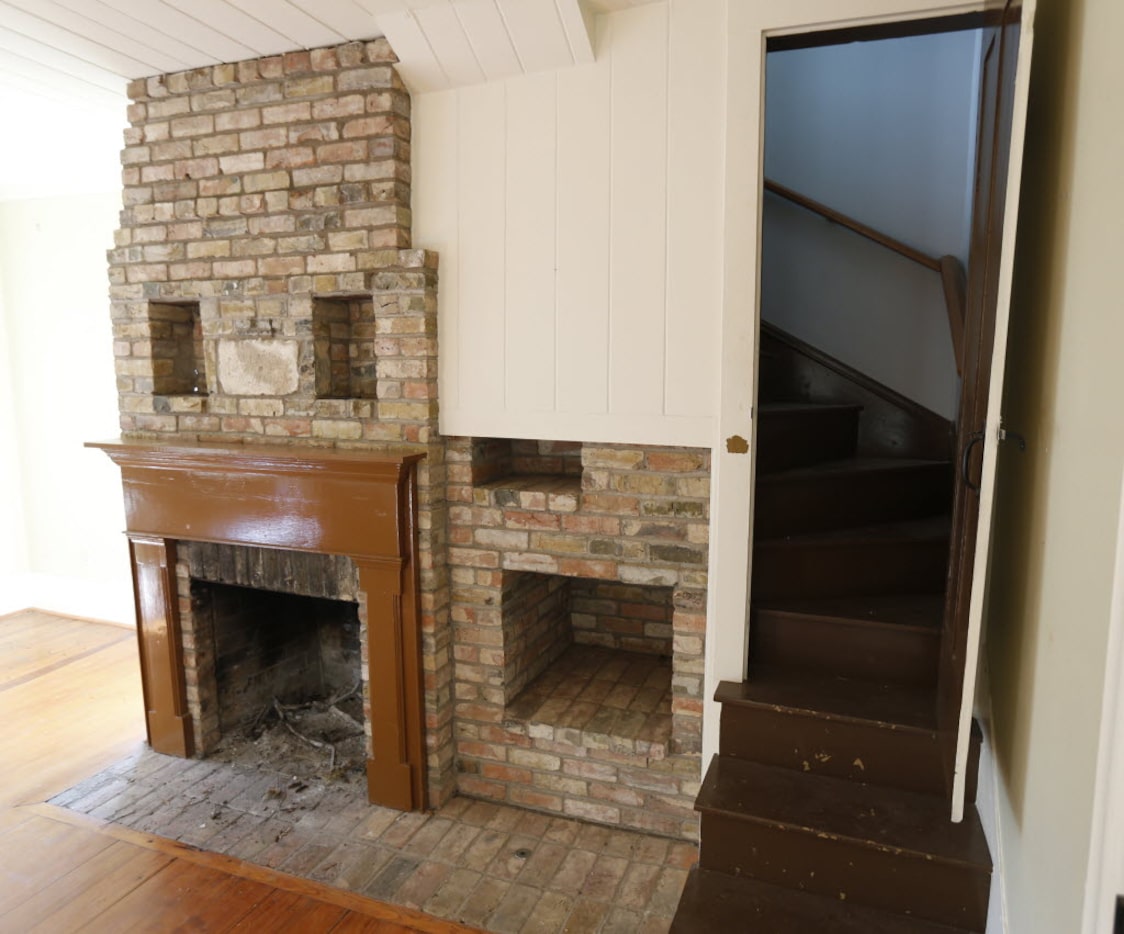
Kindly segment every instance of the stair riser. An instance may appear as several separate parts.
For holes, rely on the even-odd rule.
[[[905,593],[938,593],[944,589],[948,558],[947,541],[876,541],[872,542],[851,542],[809,543],[761,542],[754,550],[752,582],[753,600],[766,601],[795,597],[800,598]]]
[[[848,458],[855,454],[857,442],[858,410],[821,409],[776,411],[762,410],[757,430],[756,469],[761,474]]]
[[[886,851],[859,842],[723,814],[703,813],[701,827],[700,867],[838,898],[890,911],[907,912],[916,917],[979,932],[985,931],[990,873],[980,868],[940,861],[898,851]]]
[[[950,507],[952,489],[947,467],[943,465],[921,465],[897,470],[842,472],[794,477],[783,475],[762,477],[757,486],[754,516],[755,535],[763,538],[868,525],[884,522],[924,518],[947,513]]]
[[[937,734],[796,714],[789,711],[725,704],[722,709],[720,733],[720,755],[810,773],[940,796],[946,793],[942,762]],[[974,744],[968,774],[967,800],[974,803],[978,770],[978,745]]]
[[[853,623],[843,620],[794,613],[757,610],[751,628],[751,662],[801,668],[809,671],[853,678],[891,681],[919,685],[936,684],[940,635],[937,631],[883,624]]]

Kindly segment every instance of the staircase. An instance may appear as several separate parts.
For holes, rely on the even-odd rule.
[[[700,861],[688,880],[672,932],[931,934],[985,930],[991,862],[977,812],[969,805],[964,822],[952,824],[936,724],[938,652],[949,544],[952,474],[947,452],[948,424],[786,334],[764,327],[759,402],[749,676],[745,683],[721,683],[716,698],[722,704],[720,752],[711,762],[695,805],[701,816]],[[975,729],[967,798],[974,802],[980,737]]]

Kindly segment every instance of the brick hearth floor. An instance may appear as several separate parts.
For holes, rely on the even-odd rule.
[[[565,932],[614,934],[666,932],[697,848],[690,844],[461,797],[433,813],[403,813],[366,804],[361,787],[311,782],[295,784],[284,774],[208,761],[168,757],[145,749],[54,797],[50,803],[135,829],[231,856],[501,934]]]
[[[541,675],[527,686],[507,711],[508,718],[528,722],[532,737],[662,759],[666,754],[672,731],[671,702],[671,660],[656,655],[628,652],[587,645],[573,645]]]

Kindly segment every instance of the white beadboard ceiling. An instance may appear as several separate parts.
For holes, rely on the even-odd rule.
[[[0,200],[81,191],[112,191],[118,184],[117,154],[125,121],[125,86],[128,79],[385,35],[400,56],[402,77],[415,92],[440,89],[587,62],[593,59],[591,15],[660,0],[0,0],[0,113],[10,134],[0,152]]]

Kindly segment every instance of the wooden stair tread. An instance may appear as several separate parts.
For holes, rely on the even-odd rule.
[[[950,534],[950,519],[947,515],[906,520],[840,529],[801,533],[778,538],[766,539],[758,542],[756,547],[815,544],[831,544],[846,545],[873,542],[937,542],[947,540]]]
[[[949,461],[929,460],[910,458],[868,457],[859,456],[831,461],[809,466],[796,467],[773,472],[760,478],[762,483],[773,484],[780,483],[789,478],[800,478],[847,473],[876,473],[929,468],[949,468]]]
[[[760,415],[790,413],[840,411],[861,411],[863,405],[850,403],[819,403],[799,401],[784,401],[759,403],[758,410]]]
[[[746,682],[720,682],[714,698],[721,703],[745,706],[763,706],[827,720],[844,720],[894,729],[909,729],[933,732],[936,728],[934,688],[908,684],[851,679],[811,673],[795,669],[759,665],[752,667]]]
[[[808,773],[717,755],[712,761],[695,804],[696,810],[748,821],[763,822],[880,851],[895,856],[909,856],[990,871],[991,859],[978,813],[971,809],[960,824],[950,822],[948,802],[941,796],[928,795]]]
[[[868,595],[812,598],[808,599],[793,598],[759,602],[754,605],[757,610],[772,613],[840,621],[848,623],[868,623],[931,631],[940,629],[944,607],[944,599],[942,594]]]
[[[690,872],[670,934],[695,934],[706,931],[720,932],[743,931],[747,934],[809,934],[813,932],[830,932],[834,934],[968,934],[963,930],[895,913],[882,911],[838,899],[778,886],[757,880],[703,869],[696,866]]]

